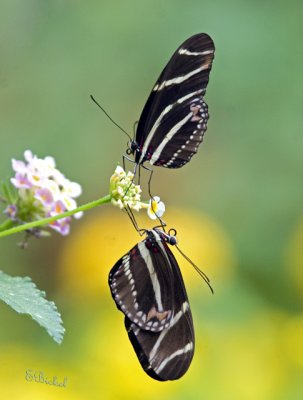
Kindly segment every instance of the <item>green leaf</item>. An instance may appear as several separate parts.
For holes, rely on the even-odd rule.
[[[61,317],[54,302],[45,299],[45,292],[39,290],[29,277],[12,277],[0,271],[0,299],[6,303],[19,313],[24,313],[28,314],[42,326],[46,329],[50,336],[58,343],[62,342],[65,330],[62,324]]]
[[[0,186],[3,197],[9,205],[10,204],[16,204],[18,197],[18,192],[14,186],[13,186],[9,180],[5,181],[2,181]]]

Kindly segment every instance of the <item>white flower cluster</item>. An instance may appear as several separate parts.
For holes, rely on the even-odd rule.
[[[131,172],[125,172],[121,166],[117,166],[115,171],[110,180],[110,186],[111,202],[115,205],[122,209],[129,207],[131,209],[138,211],[143,208],[146,209],[149,217],[154,220],[161,217],[165,211],[165,206],[158,196],[156,196],[147,203],[141,201],[141,193],[142,191],[139,185],[135,185],[133,181],[134,179],[134,174]]]
[[[26,162],[12,159],[12,167],[15,172],[15,177],[10,179],[12,183],[18,190],[18,199],[16,204],[8,206],[6,212],[12,219],[27,222],[33,220],[54,216],[66,211],[75,209],[77,205],[75,198],[81,194],[82,190],[80,185],[67,179],[56,167],[54,159],[49,156],[41,159],[36,156],[28,149],[24,154]],[[50,223],[49,226],[63,235],[68,235],[70,228],[71,217],[66,217]],[[75,218],[80,218],[83,214],[80,212],[74,215]]]
[[[126,207],[139,211],[142,207],[141,198],[141,193],[142,191],[139,185],[133,184],[134,174],[130,172],[126,173],[121,166],[117,166],[114,173],[110,179],[110,193],[112,197],[111,202],[115,205],[122,209]]]

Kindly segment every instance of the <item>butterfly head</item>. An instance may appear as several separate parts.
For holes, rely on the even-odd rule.
[[[128,143],[128,147],[126,151],[127,154],[129,155],[133,155],[138,151],[139,147],[138,143],[134,140],[130,140]]]
[[[162,241],[167,243],[173,246],[177,244],[178,243],[176,235],[177,233],[175,229],[170,229],[167,233],[162,230],[155,228],[154,227],[154,231],[156,231]]]

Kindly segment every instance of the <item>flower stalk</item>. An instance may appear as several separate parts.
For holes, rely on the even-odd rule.
[[[50,236],[44,228],[52,228],[62,235],[68,235],[70,230],[71,216],[78,219],[82,216],[83,212],[102,204],[111,203],[123,210],[133,210],[138,211],[145,208],[149,217],[154,220],[161,217],[165,210],[165,206],[157,195],[147,202],[141,200],[141,186],[134,183],[134,173],[125,171],[119,164],[110,179],[109,194],[101,198],[78,207],[75,198],[81,194],[82,190],[79,184],[68,179],[56,168],[55,161],[52,157],[39,158],[28,149],[24,154],[25,162],[12,159],[12,166],[15,173],[14,177],[10,179],[10,184],[2,183],[3,201],[6,205],[4,212],[7,218],[0,226],[0,238],[24,231],[37,237]]]
[[[72,210],[64,212],[60,214],[50,217],[44,218],[30,222],[19,225],[8,229],[6,229],[14,223],[10,220],[4,221],[0,226],[0,237],[2,237],[25,231],[30,229],[47,225],[57,220],[71,216],[81,211],[86,211],[100,205],[112,202],[111,201],[111,195],[107,195],[99,199],[88,203],[87,203]]]

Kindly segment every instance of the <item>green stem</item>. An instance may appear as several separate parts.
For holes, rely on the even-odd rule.
[[[17,233],[25,230],[44,225],[48,224],[56,220],[73,215],[81,211],[86,211],[97,206],[111,202],[111,195],[107,195],[102,198],[83,205],[73,210],[62,213],[55,216],[42,219],[27,223],[9,229],[3,230],[5,231],[0,232],[0,237],[2,237]],[[0,231],[2,226],[8,221],[4,221],[6,222],[0,225]]]

